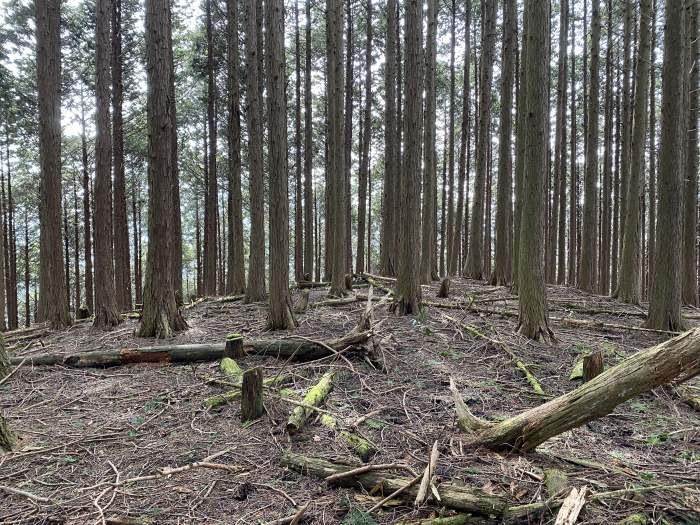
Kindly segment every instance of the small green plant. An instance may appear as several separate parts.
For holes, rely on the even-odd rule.
[[[368,512],[358,507],[352,507],[341,523],[344,525],[377,525],[377,523]]]
[[[644,441],[648,444],[652,446],[658,445],[666,442],[669,437],[667,433],[660,433],[656,434],[652,434]]]
[[[155,398],[150,400],[144,405],[143,409],[146,414],[154,412],[161,408],[165,401],[160,397]]]
[[[365,425],[369,427],[370,428],[379,430],[386,426],[386,424],[382,421],[370,418],[365,421]]]

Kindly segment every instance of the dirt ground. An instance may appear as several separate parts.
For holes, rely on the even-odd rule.
[[[381,365],[377,368],[357,357],[298,363],[254,356],[239,360],[242,367],[261,366],[267,378],[283,370],[294,377],[290,387],[301,395],[330,367],[339,373],[323,409],[348,421],[372,413],[358,430],[380,449],[371,462],[408,464],[417,472],[424,470],[432,443],[439,442],[438,482],[459,483],[505,497],[513,505],[541,502],[549,498],[543,482],[545,468],[565,471],[572,487],[587,486],[591,493],[657,485],[661,488],[588,502],[580,515],[579,523],[614,523],[638,513],[649,523],[700,523],[700,417],[669,387],[660,388],[622,404],[610,415],[547,441],[533,453],[519,455],[469,448],[467,435],[457,428],[448,384],[451,375],[473,413],[495,421],[576,388],[579,383],[568,378],[574,364],[586,351],[603,350],[607,366],[615,364],[627,355],[667,339],[668,335],[615,328],[571,328],[554,319],[555,344],[531,343],[515,335],[517,303],[506,289],[466,280],[456,280],[449,300],[435,300],[438,283],[423,288],[424,299],[462,304],[461,309],[430,306],[417,317],[395,317],[383,303],[374,308],[375,353]],[[395,501],[369,516],[363,512],[382,498],[356,490],[339,488],[284,468],[279,461],[285,450],[360,465],[334,430],[321,426],[314,416],[302,431],[290,437],[285,424],[293,405],[272,394],[265,401],[266,415],[253,423],[241,424],[238,401],[212,413],[203,407],[204,398],[227,390],[211,378],[224,379],[216,362],[187,365],[134,365],[104,369],[78,369],[24,365],[0,386],[0,410],[21,440],[15,451],[0,456],[0,524],[80,523],[259,524],[293,515],[297,506],[309,505],[302,522],[320,524],[395,523],[452,514],[433,500],[419,508]],[[310,308],[298,317],[301,326],[293,332],[265,333],[265,305],[206,300],[185,311],[190,329],[167,342],[172,344],[222,342],[228,332],[239,332],[247,338],[298,335],[322,341],[352,331],[366,305],[361,301],[340,306],[313,306],[326,297],[327,289],[313,289]],[[8,339],[14,357],[162,344],[134,336],[137,320],[128,320],[111,332],[100,332],[84,323],[34,339]],[[644,310],[564,287],[549,287],[550,317],[588,319],[632,327],[641,326]],[[464,331],[454,318],[506,343],[538,378],[547,396],[538,396],[502,349]],[[518,523],[554,523],[557,510],[545,510],[520,519]],[[190,468],[164,476],[162,469],[181,467],[206,459],[218,468]],[[501,523],[501,518],[473,518],[475,523]],[[700,395],[700,382],[696,378],[689,386]],[[686,310],[689,317],[700,317],[697,310]]]

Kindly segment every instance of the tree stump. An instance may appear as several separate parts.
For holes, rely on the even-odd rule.
[[[604,368],[603,355],[599,350],[598,352],[584,356],[583,363],[583,381],[587,382],[591,380],[602,373]]]
[[[345,286],[347,290],[352,290],[353,288],[353,274],[346,274],[345,277]]]
[[[301,313],[305,312],[308,306],[309,302],[309,293],[310,295],[309,289],[303,289],[301,295],[296,302],[293,307],[293,313]]]
[[[90,312],[87,306],[83,304],[77,309],[76,314],[76,320],[81,320],[88,319],[90,316]]]
[[[263,373],[261,367],[256,367],[246,371],[243,375],[241,390],[241,419],[243,422],[255,420],[262,416],[264,410],[263,405]]]
[[[9,428],[5,419],[0,414],[0,451],[10,452],[13,448],[15,443],[15,437]]]
[[[240,334],[234,333],[227,334],[224,355],[225,357],[229,357],[233,359],[240,358],[244,358],[246,355],[245,351],[243,347],[243,338]]]
[[[437,295],[437,297],[442,298],[449,298],[450,281],[448,277],[444,277],[446,278],[442,279],[439,291]]]

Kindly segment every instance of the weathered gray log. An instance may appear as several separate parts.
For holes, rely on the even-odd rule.
[[[490,495],[479,489],[447,483],[442,483],[437,488],[442,505],[448,508],[485,515],[501,516],[507,509],[507,501],[497,496]],[[352,466],[336,464],[320,458],[309,457],[287,451],[283,456],[281,461],[283,465],[297,472],[318,478],[323,479],[335,474],[352,470]],[[389,494],[403,487],[412,480],[405,478],[389,478],[379,472],[368,472],[339,479],[338,484],[342,486],[361,488],[370,490],[380,484],[384,494]],[[405,490],[399,497],[408,502],[414,501],[419,488],[414,486]]]
[[[241,396],[241,419],[243,422],[255,420],[262,416],[264,411],[263,402],[263,373],[261,367],[256,367],[245,371],[242,377]]]
[[[642,393],[677,379],[686,380],[700,374],[700,328],[696,328],[655,346],[638,352],[573,391],[513,417],[492,425],[478,433],[473,440],[473,444],[496,448],[512,449],[518,451],[530,451],[549,438],[611,413],[619,404]]]
[[[215,361],[227,356],[225,343],[208,344],[169,345],[84,352],[69,355],[59,354],[42,354],[29,357],[26,364],[36,366],[61,365],[79,368],[118,366],[137,363],[185,363],[205,361]],[[333,355],[341,350],[364,351],[371,332],[352,333],[340,338],[319,342],[304,338],[263,339],[244,341],[243,348],[247,353],[300,361],[314,360]],[[9,362],[15,366],[22,361],[22,357],[12,357]]]
[[[297,284],[298,288],[303,289],[315,288],[326,287],[330,286],[330,282],[325,282],[303,281],[299,281]]]

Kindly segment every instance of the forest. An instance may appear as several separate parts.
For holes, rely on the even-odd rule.
[[[452,525],[477,524],[700,524],[700,411],[699,0],[65,0],[0,0],[0,524],[233,524]]]

